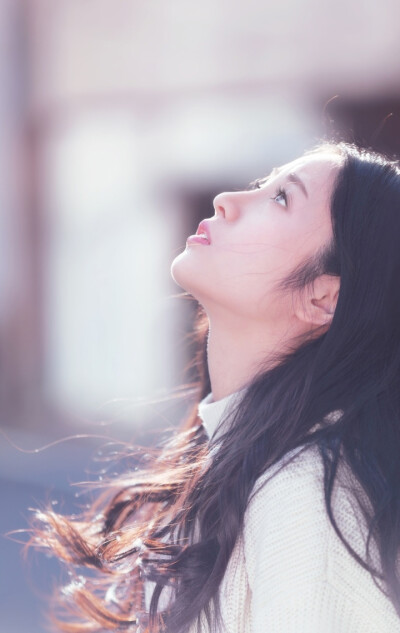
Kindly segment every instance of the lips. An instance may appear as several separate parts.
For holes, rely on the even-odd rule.
[[[210,231],[205,221],[200,222],[200,223],[196,232],[196,235],[199,236],[206,238],[211,245]]]

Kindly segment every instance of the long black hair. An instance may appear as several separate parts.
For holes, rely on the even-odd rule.
[[[197,416],[197,404],[211,389],[206,359],[207,319],[200,306],[197,322],[199,383],[193,410],[181,431],[171,437],[149,461],[142,461],[140,469],[109,482],[104,497],[80,518],[65,517],[51,510],[38,512],[32,538],[37,546],[48,548],[69,565],[74,581],[57,596],[57,604],[64,607],[64,615],[56,617],[58,630],[73,632],[133,629],[139,621],[143,630],[184,633],[205,614],[211,624],[220,615],[218,590],[243,524],[245,511],[255,482],[269,467],[297,446],[317,446],[323,463],[325,503],[329,519],[349,552],[380,584],[400,615],[400,579],[396,564],[400,541],[400,247],[400,171],[397,162],[347,143],[328,143],[316,146],[312,152],[333,152],[342,157],[331,196],[332,241],[284,282],[288,291],[305,288],[323,273],[340,277],[340,289],[332,323],[318,336],[304,336],[292,350],[281,355],[273,366],[261,367],[232,413],[224,433],[208,440]],[[375,542],[381,564],[372,566],[367,546],[364,558],[343,535],[335,519],[331,497],[340,464],[347,465],[367,502],[361,505],[368,531],[368,544]],[[154,582],[149,615],[145,610],[143,587],[148,580]],[[167,594],[167,606],[160,608],[161,595]],[[81,580],[83,567],[94,569]]]

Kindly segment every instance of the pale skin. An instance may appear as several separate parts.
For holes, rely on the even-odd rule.
[[[341,157],[333,153],[322,152],[303,156],[279,168],[279,173],[273,171],[269,179],[257,189],[221,193],[214,198],[215,215],[207,221],[212,244],[187,244],[185,250],[172,262],[171,273],[176,283],[195,297],[204,308],[209,321],[207,356],[213,399],[218,400],[244,387],[258,371],[261,363],[274,362],[274,354],[294,348],[301,335],[312,336],[315,331],[319,335],[328,328],[333,317],[341,280],[333,275],[320,275],[311,287],[299,294],[278,289],[276,285],[306,259],[330,242],[332,235],[330,200],[334,179],[340,167]],[[305,189],[295,182],[296,176],[301,179]],[[285,192],[279,193],[280,186]]]

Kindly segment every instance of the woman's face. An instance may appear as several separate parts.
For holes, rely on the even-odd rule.
[[[273,170],[267,180],[260,180],[259,189],[220,193],[214,200],[215,216],[203,221],[211,243],[199,243],[189,239],[184,250],[172,263],[171,273],[176,283],[195,297],[203,306],[209,316],[214,312],[226,313],[227,317],[234,316],[266,321],[280,319],[287,320],[292,309],[291,296],[277,288],[277,284],[285,278],[298,266],[330,242],[332,235],[330,200],[334,179],[342,161],[341,157],[333,153],[323,152],[304,156]]]

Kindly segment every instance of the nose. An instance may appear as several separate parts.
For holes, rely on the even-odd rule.
[[[219,194],[214,198],[213,203],[214,208],[217,216],[221,215],[228,221],[234,221],[239,215],[240,211],[237,196],[234,194],[237,192],[224,192]]]

